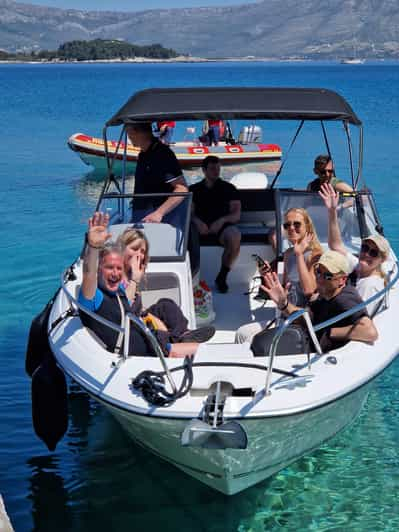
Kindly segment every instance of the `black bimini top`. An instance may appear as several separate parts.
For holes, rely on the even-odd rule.
[[[177,120],[234,119],[317,120],[335,120],[346,121],[352,124],[360,126],[361,122],[347,102],[340,95],[333,91],[325,89],[309,88],[276,88],[242,87],[200,87],[195,88],[157,88],[144,90],[134,94],[120,110],[107,122],[105,126],[114,126],[136,121],[156,121],[164,119]]]

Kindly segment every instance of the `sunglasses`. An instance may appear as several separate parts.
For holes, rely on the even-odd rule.
[[[325,170],[320,170],[320,174],[323,175],[329,175],[327,174],[331,175],[334,174],[334,169],[323,169]]]
[[[292,225],[297,231],[302,226],[302,222],[300,221],[295,221],[293,222],[287,222],[283,223],[283,228],[286,230],[290,228]]]
[[[375,258],[379,256],[379,251],[376,249],[371,247],[367,244],[366,243],[362,243],[361,248],[361,252],[369,255],[370,257]]]
[[[315,274],[317,278],[322,278],[327,281],[331,281],[334,277],[334,274],[330,273],[332,272],[325,271],[327,272],[323,272],[318,268],[315,269]]]

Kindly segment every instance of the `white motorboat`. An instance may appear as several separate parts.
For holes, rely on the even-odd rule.
[[[234,494],[268,477],[331,438],[355,419],[366,400],[372,383],[397,356],[398,348],[395,317],[399,312],[399,292],[393,288],[398,279],[396,258],[392,250],[388,284],[381,294],[385,297],[374,320],[380,336],[373,345],[353,341],[330,353],[276,355],[279,338],[289,324],[303,312],[310,333],[341,319],[342,315],[314,328],[303,310],[279,324],[272,348],[263,356],[254,356],[248,344],[234,344],[236,330],[242,324],[276,316],[276,310],[272,303],[257,300],[252,286],[256,270],[253,253],[272,259],[271,247],[267,245],[266,234],[273,226],[277,228],[278,258],[285,246],[280,228],[283,213],[291,206],[305,206],[312,217],[322,244],[327,244],[326,216],[319,195],[301,190],[276,188],[276,180],[267,186],[247,188],[247,174],[242,184],[237,178],[242,204],[241,232],[242,240],[240,256],[229,277],[230,291],[226,294],[214,294],[216,334],[209,343],[201,344],[191,367],[178,359],[165,359],[151,334],[141,322],[128,315],[122,328],[96,318],[128,335],[131,327],[137,327],[153,344],[156,357],[119,356],[106,351],[82,324],[79,316],[67,314],[68,309],[78,307],[77,296],[83,271],[80,258],[63,276],[49,319],[49,343],[58,365],[74,380],[117,419],[132,439],[193,477],[226,494]],[[112,126],[142,119],[206,119],[210,117],[284,119],[304,121],[317,120],[324,122],[341,120],[345,125],[350,153],[349,125],[361,128],[361,122],[346,102],[336,93],[322,89],[219,88],[215,89],[173,89],[145,91],[133,97],[106,125]],[[196,328],[192,281],[187,245],[191,196],[186,194],[177,219],[159,224],[143,224],[142,228],[150,241],[151,253],[146,286],[142,293],[145,306],[164,296],[174,298],[188,318],[190,328]],[[340,210],[340,223],[345,244],[355,252],[359,250],[361,237],[382,231],[372,194],[368,189],[358,190],[360,172],[356,174],[351,163],[352,184],[355,191],[351,207]],[[97,209],[112,211],[110,230],[115,238],[131,222],[135,198],[111,178],[104,186]],[[168,407],[151,404],[133,385],[133,380],[144,370],[163,373],[166,389],[172,398]],[[217,272],[221,250],[210,240],[201,244],[201,277],[212,282]],[[185,394],[175,393],[186,384]]]
[[[354,65],[360,65],[365,63],[365,60],[360,58],[352,57],[354,58],[348,58],[340,60],[341,64]]]

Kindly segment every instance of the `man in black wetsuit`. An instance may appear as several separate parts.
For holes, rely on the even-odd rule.
[[[127,134],[132,144],[141,148],[136,167],[134,193],[139,194],[184,193],[188,190],[181,168],[173,151],[153,135],[151,122],[137,123],[126,125]],[[135,201],[136,209],[139,203],[139,208],[142,215],[141,221],[149,223],[160,223],[166,215],[175,209],[182,201],[183,197],[171,197],[163,201],[157,198]]]
[[[241,213],[241,204],[236,187],[220,178],[220,162],[217,156],[207,156],[202,163],[202,167],[205,178],[200,182],[190,186],[190,190],[193,194],[193,213],[192,220],[201,235],[214,234],[224,249],[220,271],[215,280],[216,286],[221,293],[228,292],[227,276],[240,251],[241,234],[235,224],[239,222]]]

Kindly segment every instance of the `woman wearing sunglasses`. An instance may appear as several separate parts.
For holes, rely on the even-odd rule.
[[[314,270],[314,266],[322,253],[322,249],[320,244],[311,218],[306,210],[302,208],[292,208],[285,212],[283,226],[284,230],[291,247],[284,252],[283,286],[288,287],[288,296],[291,303],[300,306],[305,306],[309,298],[314,292],[316,288],[316,282]]]
[[[330,184],[323,184],[319,193],[328,211],[329,227],[329,248],[347,256],[353,267],[356,286],[359,294],[364,301],[383,289],[385,282],[385,276],[382,269],[382,264],[388,259],[390,251],[389,245],[385,238],[378,234],[363,238],[358,259],[349,253],[343,243],[338,221],[337,212],[339,201],[339,194]],[[371,317],[379,305],[379,300],[377,300],[366,307]]]

